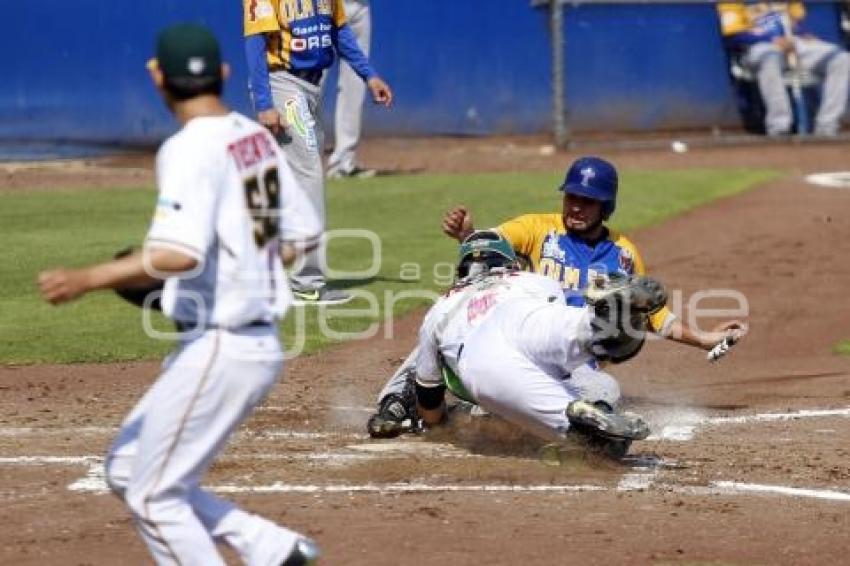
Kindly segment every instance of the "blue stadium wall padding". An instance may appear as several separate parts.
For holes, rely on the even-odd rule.
[[[182,21],[202,21],[214,30],[234,71],[225,98],[237,111],[250,112],[242,42],[241,1],[157,0],[126,2],[44,0],[40,2],[12,2],[4,7],[4,33],[0,35],[4,77],[0,82],[0,140],[64,140],[135,143],[156,142],[176,128],[149,81],[143,65],[152,54],[156,32],[167,24]],[[469,135],[549,131],[551,122],[551,61],[547,10],[531,8],[527,0],[430,0],[426,2],[374,0],[373,63],[396,90],[397,104],[389,113],[368,104],[365,129],[371,134],[450,134]],[[641,130],[733,124],[738,120],[713,5],[705,4],[568,5],[565,14],[566,60],[566,99],[571,127],[577,130]],[[839,40],[837,8],[829,4],[809,5],[811,27],[827,40]],[[327,121],[332,113],[333,89],[328,89]]]

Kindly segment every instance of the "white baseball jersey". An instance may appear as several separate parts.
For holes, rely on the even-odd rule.
[[[188,324],[234,328],[256,321],[270,321],[283,316],[292,300],[279,253],[281,240],[317,241],[322,228],[315,210],[298,186],[277,143],[267,130],[252,120],[234,112],[224,116],[194,118],[162,145],[157,156],[157,180],[160,192],[153,221],[146,239],[146,246],[171,248],[199,260],[198,268],[191,275],[167,278],[162,297],[163,311],[168,317]]]
[[[149,248],[170,248],[197,259],[198,266],[194,273],[167,279],[162,299],[164,314],[202,332],[189,332],[167,360],[157,381],[128,416],[109,452],[105,467],[109,485],[122,498],[138,520],[137,527],[158,564],[196,564],[226,566],[214,543],[222,540],[238,551],[246,563],[279,564],[286,560],[300,535],[238,508],[199,487],[200,480],[230,435],[272,388],[282,371],[284,360],[276,326],[250,322],[270,322],[284,313],[291,299],[279,256],[281,240],[316,239],[320,230],[316,215],[299,188],[272,136],[258,124],[234,112],[226,116],[193,118],[161,147],[156,160],[160,195],[145,245]]]
[[[420,329],[418,354],[416,368],[419,382],[425,385],[435,385],[443,382],[440,370],[440,356],[453,371],[458,372],[458,360],[460,349],[470,332],[487,319],[497,305],[509,299],[523,298],[544,304],[551,303],[565,304],[562,288],[552,279],[535,273],[521,272],[509,272],[487,276],[466,286],[452,289],[447,296],[440,299],[429,311]]]

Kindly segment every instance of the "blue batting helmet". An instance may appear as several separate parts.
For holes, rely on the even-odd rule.
[[[618,176],[615,168],[610,162],[597,157],[590,156],[580,158],[573,162],[566,174],[565,181],[558,189],[569,194],[573,194],[603,202],[603,219],[608,219],[613,213],[616,207],[616,200],[618,185]]]

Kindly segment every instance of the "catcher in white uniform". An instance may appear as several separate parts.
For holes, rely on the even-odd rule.
[[[441,423],[445,415],[444,393],[448,386],[453,393],[545,439],[562,440],[571,427],[593,439],[618,441],[622,453],[631,440],[645,438],[650,432],[641,419],[612,412],[620,391],[615,381],[605,372],[574,374],[575,370],[593,359],[618,363],[629,359],[640,351],[648,325],[648,315],[666,304],[666,294],[660,284],[644,276],[606,282],[606,288],[593,291],[587,307],[567,307],[561,287],[552,279],[537,274],[520,272],[513,248],[497,232],[483,231],[474,233],[461,245],[457,284],[428,313],[420,329],[416,366],[415,392],[418,412],[427,426]]]
[[[178,347],[163,363],[162,374],[127,417],[106,458],[106,476],[111,489],[125,501],[148,548],[158,564],[225,565],[215,546],[220,541],[232,546],[247,565],[303,566],[314,563],[319,551],[311,540],[233,505],[200,488],[199,482],[234,430],[265,396],[282,371],[283,357],[275,323],[285,313],[292,299],[282,265],[317,244],[321,228],[315,211],[298,188],[278,144],[263,126],[226,108],[219,98],[228,68],[222,64],[217,40],[202,26],[178,25],[161,32],[156,58],[148,65],[153,81],[183,127],[160,148],[156,160],[159,194],[155,214],[141,253],[127,253],[110,262],[77,269],[44,271],[38,279],[44,299],[54,304],[68,302],[94,290],[111,288],[148,306],[158,304],[180,331]],[[161,291],[148,294],[159,282]]]

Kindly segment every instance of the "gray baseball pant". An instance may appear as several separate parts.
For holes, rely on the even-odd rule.
[[[325,206],[324,173],[322,165],[322,152],[324,137],[321,122],[321,92],[319,87],[302,80],[284,71],[270,72],[270,83],[275,107],[286,123],[285,134],[278,139],[295,177],[317,211],[323,231],[325,227]],[[293,267],[289,275],[293,289],[302,291],[319,289],[325,285],[324,265],[325,251],[323,245],[308,254]]]
[[[805,72],[814,74],[822,83],[822,98],[815,124],[815,133],[821,135],[834,135],[838,132],[840,120],[846,109],[850,84],[850,54],[835,45],[816,39],[796,38],[795,42],[800,68]],[[792,109],[783,78],[787,63],[784,53],[771,43],[759,43],[749,47],[743,61],[756,75],[760,91],[766,107],[765,128],[769,135],[787,134],[790,130],[793,118]]]
[[[340,60],[335,113],[335,135],[334,150],[328,161],[328,171],[351,171],[357,164],[356,151],[361,133],[363,106],[366,93],[366,84],[345,61]],[[344,7],[348,24],[351,28],[362,51],[368,56],[371,42],[371,20],[369,0],[345,0]]]

